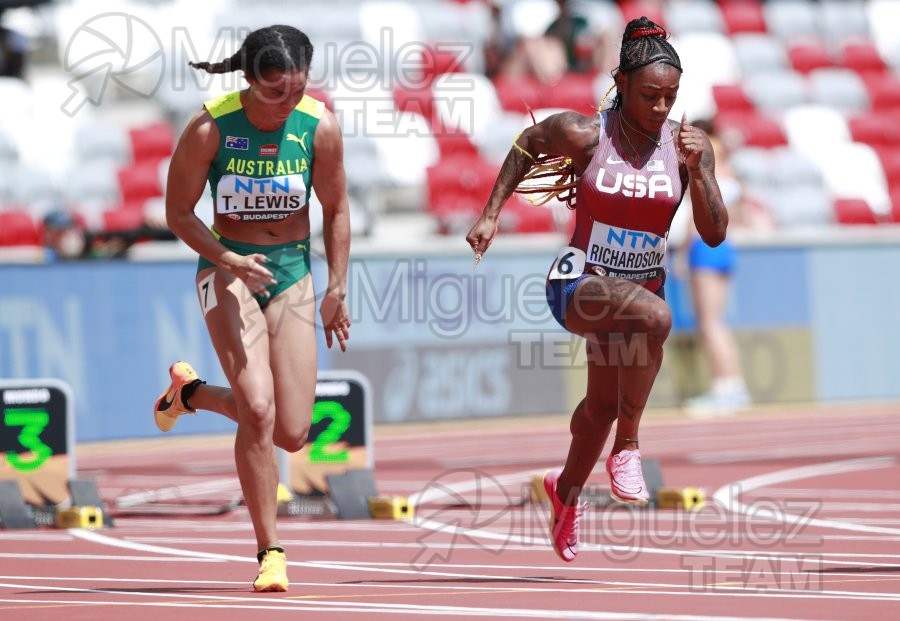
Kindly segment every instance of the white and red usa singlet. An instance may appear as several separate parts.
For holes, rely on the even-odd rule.
[[[610,277],[632,280],[652,291],[658,290],[665,280],[664,260],[668,233],[673,217],[685,191],[680,174],[675,142],[665,126],[661,133],[662,145],[637,160],[632,156],[633,150],[625,142],[619,128],[620,116],[617,111],[604,111],[601,115],[599,142],[592,159],[577,183],[576,226],[569,246],[583,251],[586,265],[601,265]]]

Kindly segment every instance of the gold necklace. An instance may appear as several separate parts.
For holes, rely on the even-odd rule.
[[[657,138],[651,136],[632,126],[627,120],[622,112],[619,112],[620,126],[620,133],[621,131],[621,124],[623,123],[631,130],[648,139],[655,143],[657,148],[674,140],[674,134],[669,127],[670,135],[670,139],[664,142]],[[627,134],[625,134],[627,139],[631,145],[631,140],[627,138]]]
[[[619,133],[620,137],[620,145],[621,143],[621,138],[624,138],[627,142],[630,148],[631,148],[632,154],[626,157],[635,161],[631,162],[632,166],[637,167],[637,163],[641,156],[641,154],[634,145],[628,136],[626,132],[623,131],[621,121],[618,126]],[[622,118],[620,114],[620,119]]]

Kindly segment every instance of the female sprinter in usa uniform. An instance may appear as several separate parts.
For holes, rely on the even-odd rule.
[[[170,368],[171,384],[154,405],[155,422],[163,432],[170,430],[180,415],[202,409],[218,412],[236,421],[235,459],[243,494],[255,532],[260,566],[252,588],[257,591],[287,591],[286,557],[276,534],[276,497],[278,470],[274,446],[297,452],[306,442],[314,402],[317,366],[315,326],[315,300],[309,268],[309,195],[313,187],[323,206],[324,240],[329,270],[328,289],[321,300],[320,311],[328,347],[335,337],[343,351],[348,335],[350,320],[344,301],[350,236],[345,174],[342,161],[342,138],[336,119],[320,102],[304,94],[313,50],[307,35],[290,26],[272,26],[249,33],[237,54],[219,63],[200,63],[193,65],[214,74],[242,69],[249,87],[207,102],[186,128],[171,160],[167,190],[167,220],[172,231],[200,255],[196,280],[200,304],[214,348],[231,387],[206,386],[187,362],[177,362]],[[193,212],[208,180],[215,208],[213,229],[209,230]]]
[[[548,274],[547,296],[552,314],[563,327],[587,340],[588,377],[586,395],[573,413],[570,427],[572,438],[564,469],[545,473],[544,485],[551,502],[550,529],[555,552],[566,562],[574,559],[578,550],[579,494],[601,454],[612,426],[616,422],[615,440],[606,463],[613,498],[623,503],[646,504],[650,498],[642,475],[638,442],[639,422],[662,360],[663,345],[671,326],[671,315],[664,298],[666,236],[673,217],[685,191],[690,191],[697,228],[705,241],[714,247],[726,237],[727,216],[714,175],[713,153],[707,136],[699,129],[667,120],[677,93],[682,72],[679,57],[666,38],[666,31],[644,17],[629,22],[623,35],[619,66],[614,73],[617,94],[611,108],[591,118],[570,111],[556,114],[522,132],[507,157],[483,212],[466,237],[478,259],[488,248],[498,228],[498,217],[505,200],[534,169],[547,167],[548,156],[571,181],[557,185],[555,191],[574,189],[576,228],[569,246],[560,251]]]

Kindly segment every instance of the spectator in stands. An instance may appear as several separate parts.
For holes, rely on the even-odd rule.
[[[199,301],[211,339],[230,387],[207,386],[187,362],[177,362],[169,369],[172,383],[154,404],[154,418],[161,431],[170,431],[181,414],[194,413],[196,408],[220,413],[237,422],[234,459],[257,541],[259,569],[252,588],[256,591],[287,591],[289,584],[284,550],[279,544],[276,525],[276,497],[279,474],[275,445],[294,453],[305,445],[311,421],[317,375],[316,302],[310,271],[310,196],[313,188],[321,204],[329,280],[319,307],[328,348],[335,338],[344,351],[351,326],[345,301],[350,232],[342,136],[335,116],[320,101],[305,95],[313,48],[307,35],[291,26],[275,25],[251,32],[234,55],[218,63],[192,63],[194,67],[216,74],[242,70],[249,87],[206,102],[184,130],[170,162],[166,201],[167,219],[173,231],[200,255],[196,279]],[[214,226],[208,229],[194,211],[208,181],[214,200]]]
[[[0,77],[10,77],[24,79],[26,57],[28,46],[28,38],[24,35],[16,31],[0,25]],[[2,19],[3,9],[0,7],[0,19]]]
[[[544,474],[544,487],[551,502],[550,529],[554,550],[561,559],[571,562],[578,552],[579,494],[599,459],[614,422],[617,432],[606,465],[614,500],[640,506],[650,501],[642,473],[638,437],[639,422],[662,361],[663,345],[671,328],[671,313],[664,299],[666,238],[673,216],[686,191],[690,194],[698,231],[711,246],[724,240],[729,219],[716,182],[713,148],[704,131],[687,124],[668,120],[679,87],[682,70],[680,60],[663,29],[644,16],[628,23],[622,38],[619,64],[614,76],[617,93],[611,108],[590,117],[571,111],[555,114],[527,129],[515,139],[481,215],[466,237],[477,261],[487,251],[497,231],[502,206],[523,181],[546,179],[559,172],[558,181],[547,188],[549,194],[565,197],[574,192],[576,228],[569,246],[560,251],[547,277],[547,297],[551,313],[565,329],[587,340],[587,385],[585,397],[575,409],[570,424],[572,439],[564,469]]]
[[[486,72],[488,76],[505,75],[516,77],[531,75],[546,84],[555,84],[568,72],[592,73],[606,70],[610,56],[609,33],[592,26],[586,17],[575,12],[569,0],[557,0],[560,14],[549,26],[543,35],[516,40],[504,29],[502,17],[503,2],[495,0],[491,4],[493,31],[485,46]]]
[[[87,231],[69,211],[61,209],[48,213],[43,219],[43,245],[45,249],[45,260],[49,262],[73,260],[125,258],[131,246],[140,241],[159,240],[175,240],[175,237],[164,224],[155,223],[149,219],[141,226],[134,229],[117,231]]]
[[[707,245],[698,234],[692,218],[688,217],[685,247],[676,252],[675,268],[689,280],[700,343],[709,371],[711,383],[708,392],[685,402],[685,408],[693,415],[730,414],[747,406],[751,401],[742,372],[740,354],[736,339],[724,318],[735,268],[736,252],[733,242],[729,239],[714,247]],[[691,125],[703,129],[709,137],[715,155],[716,175],[733,232],[743,229],[773,229],[774,224],[767,211],[749,197],[732,171],[726,150],[716,134],[712,123],[706,120],[697,120]]]

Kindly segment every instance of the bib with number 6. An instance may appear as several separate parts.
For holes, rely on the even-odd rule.
[[[564,279],[564,280],[577,278],[583,273],[586,259],[585,252],[578,248],[568,246],[561,250],[553,264],[548,277],[551,280]]]

